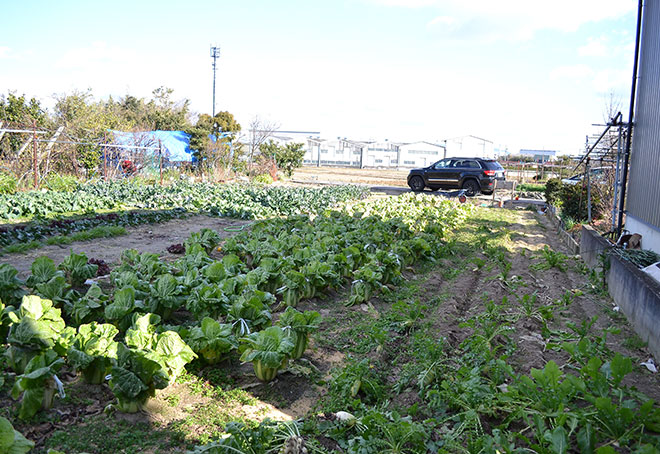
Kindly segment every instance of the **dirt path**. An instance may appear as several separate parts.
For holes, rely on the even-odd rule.
[[[183,243],[190,234],[206,227],[215,230],[224,238],[237,233],[226,229],[235,229],[250,223],[251,221],[227,218],[220,218],[204,216],[195,216],[187,219],[172,220],[161,224],[150,224],[127,228],[128,235],[75,243],[71,245],[53,246],[46,246],[24,254],[10,254],[0,258],[0,263],[9,263],[19,271],[19,277],[25,279],[30,273],[30,268],[32,263],[36,258],[44,255],[49,257],[57,263],[61,262],[72,250],[76,253],[84,252],[89,258],[102,259],[109,263],[117,262],[122,252],[127,249],[136,249],[142,252],[154,253],[168,255],[166,249],[170,244]]]

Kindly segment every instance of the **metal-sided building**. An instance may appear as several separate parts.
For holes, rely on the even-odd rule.
[[[625,228],[631,232],[642,234],[642,247],[660,253],[660,1],[644,1],[642,29],[638,69],[638,79],[635,100],[635,110],[626,204],[626,219]]]

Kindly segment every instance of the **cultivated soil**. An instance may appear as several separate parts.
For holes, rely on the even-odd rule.
[[[57,245],[47,246],[22,254],[10,254],[0,257],[0,263],[9,263],[19,271],[19,277],[23,279],[29,275],[32,262],[39,256],[48,256],[58,264],[65,259],[72,251],[78,254],[85,253],[88,258],[102,259],[109,263],[118,262],[123,251],[127,249],[135,249],[143,253],[155,253],[167,257],[177,258],[166,251],[167,247],[173,244],[183,243],[191,233],[207,228],[217,231],[223,238],[233,235],[236,231],[252,221],[227,218],[212,217],[200,215],[180,220],[173,220],[158,224],[149,224],[126,228],[128,234],[116,237],[98,239],[86,242],[80,242],[69,245]]]
[[[443,339],[449,349],[456,349],[473,331],[458,324],[484,311],[489,301],[508,301],[506,309],[512,316],[520,312],[519,297],[536,294],[538,307],[551,305],[565,298],[568,303],[555,306],[563,314],[552,325],[552,329],[569,331],[566,324],[598,317],[591,330],[599,333],[608,328],[618,328],[621,332],[609,334],[605,342],[609,349],[632,357],[635,371],[625,379],[655,401],[660,401],[660,380],[639,364],[651,356],[642,344],[625,342],[636,337],[622,314],[614,310],[611,299],[590,280],[580,259],[572,257],[566,259],[565,270],[554,268],[537,272],[529,266],[542,262],[540,251],[547,245],[550,250],[568,254],[544,216],[528,211],[481,209],[475,219],[470,220],[449,238],[453,253],[434,264],[417,265],[406,270],[404,289],[389,296],[374,297],[368,306],[344,307],[348,292],[344,290],[299,303],[298,310],[318,310],[323,318],[322,328],[314,337],[302,360],[293,362],[274,382],[263,384],[255,379],[250,366],[228,361],[215,366],[193,366],[194,371],[175,385],[160,392],[143,413],[127,417],[117,413],[106,416],[102,411],[113,399],[107,387],[91,389],[70,375],[71,396],[65,401],[57,400],[45,422],[34,424],[17,423],[17,428],[38,443],[38,453],[65,445],[63,437],[92,437],[91,432],[107,427],[114,446],[124,443],[117,434],[130,426],[132,431],[144,430],[153,441],[146,450],[121,452],[181,452],[221,434],[225,423],[234,419],[257,421],[267,418],[284,420],[317,414],[327,396],[332,373],[345,364],[348,355],[389,364],[385,371],[385,382],[389,387],[400,381],[408,364],[415,361],[410,339],[414,331],[388,331],[383,348],[377,349],[369,330],[389,314],[395,301],[420,301],[425,308],[420,324],[432,338]],[[142,252],[163,253],[170,244],[183,242],[190,233],[205,227],[214,229],[225,236],[235,233],[227,230],[246,225],[246,221],[199,216],[131,229],[128,236],[75,244],[70,247],[46,247],[30,254],[5,256],[2,260],[11,262],[25,278],[36,256],[47,255],[59,262],[72,250],[115,264],[124,249],[134,248]],[[518,346],[509,360],[517,372],[528,374],[532,368],[542,368],[550,359],[561,365],[570,360],[566,353],[549,348],[547,339],[543,337],[541,319],[533,317],[519,317],[509,334]],[[389,395],[389,408],[404,410],[420,402],[416,388],[410,386]],[[497,244],[512,266],[505,276],[494,262],[492,244]],[[109,453],[117,448],[104,447],[102,440],[93,439],[86,444],[88,452]],[[1,397],[0,407],[11,405],[9,399]]]

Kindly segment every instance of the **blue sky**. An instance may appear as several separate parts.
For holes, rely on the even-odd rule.
[[[0,0],[0,94],[10,91],[40,98],[47,105],[53,105],[53,94],[90,89],[96,97],[131,95],[147,96],[158,86],[172,87],[176,98],[190,98],[193,111],[210,114],[212,78],[209,44],[216,43],[221,49],[217,79],[217,110],[232,111],[245,128],[255,116],[280,125],[282,129],[320,131],[324,137],[345,136],[357,139],[422,140],[435,141],[470,134],[488,139],[514,152],[521,148],[546,148],[574,154],[583,148],[585,135],[596,131],[590,124],[603,122],[603,111],[611,92],[624,110],[629,102],[637,2],[629,0],[528,1],[518,0],[358,0],[256,1],[117,1],[111,2]]]

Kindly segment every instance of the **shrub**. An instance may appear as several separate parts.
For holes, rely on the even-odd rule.
[[[64,175],[53,173],[47,176],[46,182],[46,186],[49,190],[53,191],[62,192],[72,192],[77,188],[79,183],[76,177],[68,175]]]
[[[544,193],[547,203],[555,205],[559,199],[559,192],[562,186],[561,180],[558,178],[553,178],[548,180],[546,184]]]
[[[562,206],[562,214],[579,222],[588,219],[587,196],[587,188],[579,184],[575,185],[570,185],[562,184],[559,191],[558,197]],[[598,207],[600,206],[600,199],[596,191],[591,191],[592,218],[597,219],[601,217],[601,213]]]
[[[253,180],[254,183],[268,184],[272,184],[274,180],[273,181],[273,177],[269,174],[260,174],[262,175],[257,175]]]
[[[5,173],[0,173],[0,194],[6,194],[8,195],[16,193],[17,184],[17,180],[15,176],[11,174]]]

